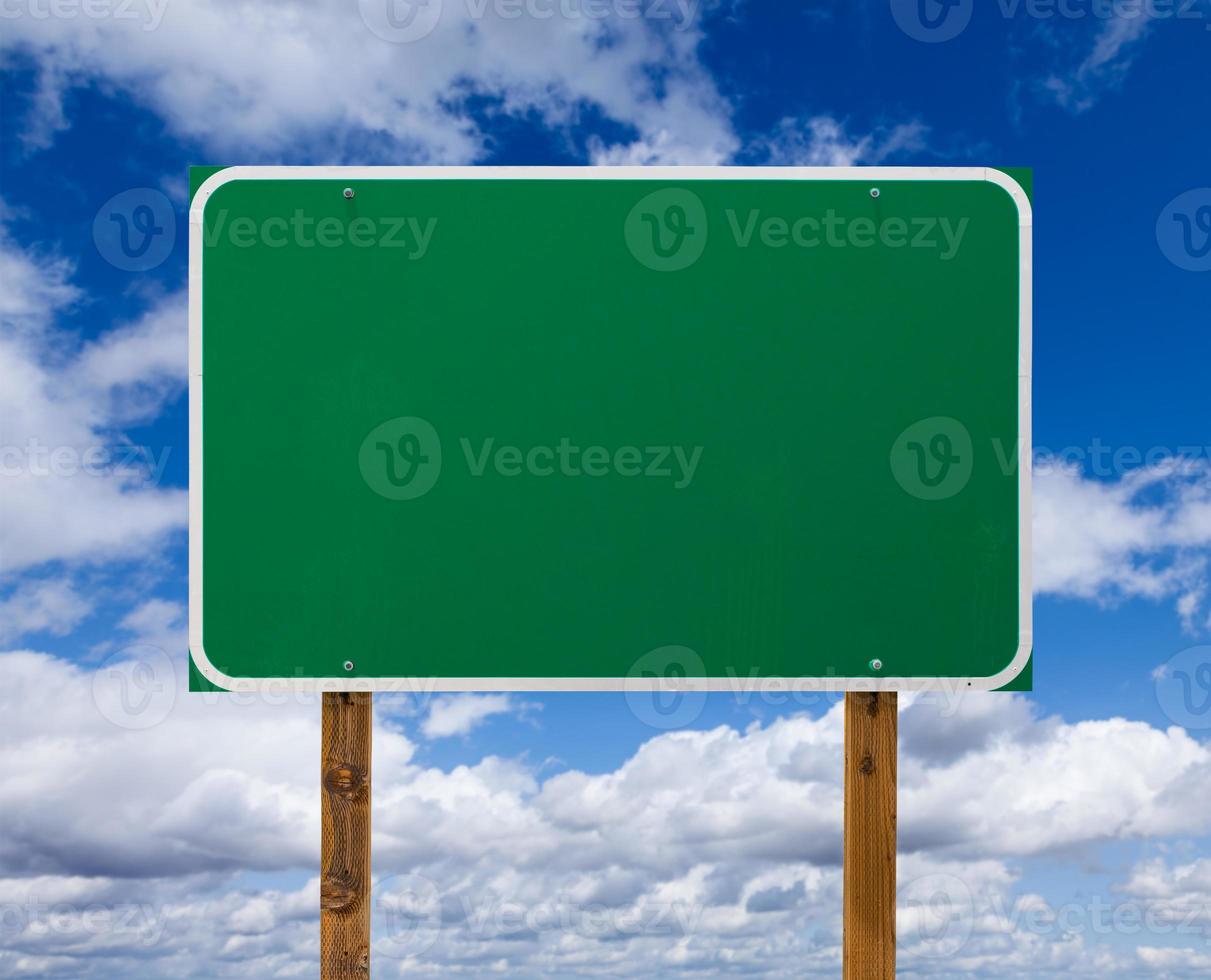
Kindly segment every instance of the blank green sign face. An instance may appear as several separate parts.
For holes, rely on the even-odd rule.
[[[203,675],[238,690],[289,677],[299,686],[455,689],[617,689],[676,681],[717,690],[753,688],[778,677],[830,687],[1002,687],[1030,658],[1028,544],[1029,202],[1015,180],[991,170],[291,170],[231,168],[212,176],[194,196],[191,236],[191,650]]]

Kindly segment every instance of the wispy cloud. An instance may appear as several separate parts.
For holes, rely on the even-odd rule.
[[[1060,106],[1078,113],[1090,109],[1104,92],[1120,84],[1126,77],[1138,52],[1140,43],[1151,31],[1153,24],[1146,4],[1132,7],[1130,15],[1118,9],[1113,15],[1100,21],[1091,45],[1076,64],[1064,69],[1058,69],[1043,80],[1042,87]],[[1065,24],[1066,28],[1076,28],[1074,24]]]
[[[755,141],[751,149],[772,165],[801,166],[851,166],[860,163],[870,165],[881,163],[898,155],[916,154],[926,149],[929,128],[917,120],[889,126],[879,126],[868,132],[857,135],[852,134],[845,123],[829,115],[818,115],[806,119],[784,118],[771,134]]]
[[[427,738],[440,738],[467,735],[490,717],[526,711],[529,707],[506,694],[489,694],[481,695],[468,694],[464,695],[445,695],[434,698],[430,703],[427,714],[421,725],[421,731]]]
[[[1036,467],[1034,486],[1035,585],[1037,593],[1073,597],[1108,604],[1131,597],[1173,601],[1186,629],[1192,632],[1211,625],[1203,620],[1211,555],[1211,462],[1205,459],[1172,457],[1160,463],[1131,470],[1112,482],[1084,477],[1078,467],[1050,461]]]

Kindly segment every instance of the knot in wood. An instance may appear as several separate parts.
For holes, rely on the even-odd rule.
[[[351,799],[357,796],[366,784],[366,772],[359,767],[348,763],[337,763],[329,768],[324,774],[323,785],[328,791],[345,799]]]
[[[869,775],[875,771],[875,764],[873,758],[869,753],[862,757],[858,767],[859,772],[864,775]]]
[[[357,898],[358,890],[355,883],[350,876],[340,874],[325,874],[321,880],[321,891],[320,904],[322,910],[331,911],[343,911],[353,905]]]

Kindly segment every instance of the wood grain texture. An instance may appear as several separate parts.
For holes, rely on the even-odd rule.
[[[896,967],[896,848],[898,727],[897,722],[897,693],[846,693],[845,712],[844,919],[843,980],[894,980]]]
[[[369,976],[370,936],[371,830],[370,785],[373,702],[370,693],[327,693],[323,694],[321,788],[322,851],[321,900],[321,980],[363,980]]]

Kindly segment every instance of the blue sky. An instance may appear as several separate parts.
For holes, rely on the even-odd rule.
[[[186,168],[191,164],[292,163],[987,165],[1033,167],[1035,224],[1034,440],[1067,461],[1041,459],[1036,481],[1036,691],[904,709],[901,929],[906,976],[1204,976],[1211,971],[1211,858],[1205,800],[1211,788],[1211,712],[1183,713],[1177,677],[1211,674],[1211,595],[1211,401],[1207,397],[1211,271],[1196,271],[1211,204],[1211,3],[1072,4],[963,2],[757,3],[641,4],[638,18],[529,3],[512,19],[498,5],[445,0],[430,34],[401,44],[382,39],[382,4],[108,4],[75,16],[40,0],[5,5],[0,173],[0,447],[6,451],[0,517],[0,700],[6,716],[0,784],[0,976],[258,977],[308,975],[314,954],[316,704],[213,704],[177,692],[184,670]],[[836,702],[707,697],[683,731],[662,732],[618,694],[379,700],[376,870],[440,908],[380,962],[385,973],[551,976],[836,975],[838,962],[839,723]],[[532,913],[554,894],[578,915],[586,906],[695,911],[692,928],[602,940],[585,928],[467,928],[466,896],[493,894]],[[94,218],[113,196],[149,187],[174,245],[153,268],[128,272],[94,236]],[[28,457],[30,443],[163,463],[158,477],[115,471],[42,475]],[[160,711],[131,720],[106,686],[112,667],[139,683],[138,662],[150,663]],[[1132,911],[1181,911],[1188,928],[1094,928],[1091,895]],[[952,894],[952,931],[923,928],[913,883]],[[1071,929],[1031,929],[1004,908],[1076,909]],[[84,911],[136,909],[156,931],[84,924]],[[149,775],[119,803],[108,789],[122,759]],[[1196,229],[1185,254],[1170,208],[1178,196]],[[52,921],[42,904],[63,904],[67,923]]]

